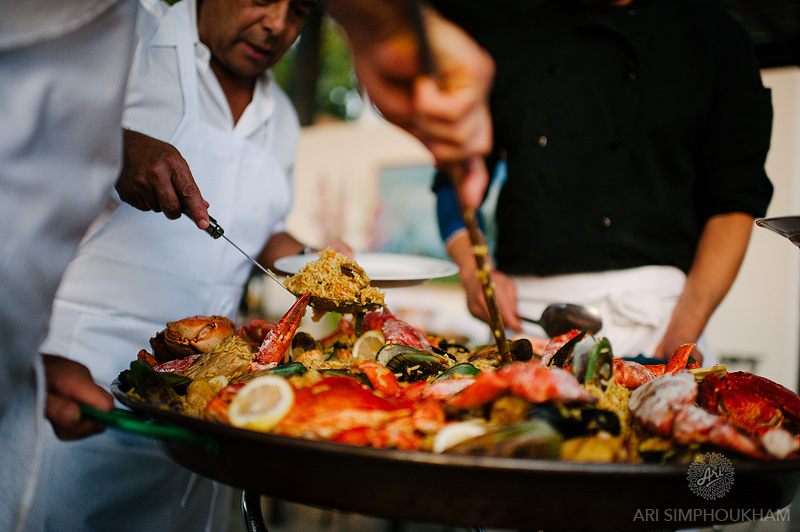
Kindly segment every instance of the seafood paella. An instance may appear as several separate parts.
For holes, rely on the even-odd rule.
[[[510,341],[511,361],[503,364],[495,346],[470,348],[411,326],[384,307],[355,319],[342,314],[335,331],[322,339],[297,331],[311,298],[305,293],[276,324],[257,319],[236,326],[224,316],[195,316],[168,323],[120,376],[121,388],[136,400],[190,416],[258,431],[343,444],[457,454],[602,462],[686,462],[713,448],[739,457],[763,460],[797,458],[800,447],[800,396],[767,378],[744,372],[727,372],[724,367],[702,368],[692,358],[693,345],[681,346],[666,364],[645,365],[615,357],[609,340],[576,330],[552,339],[544,349],[534,349],[527,339]]]

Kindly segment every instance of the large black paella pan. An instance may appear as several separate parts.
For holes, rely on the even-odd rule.
[[[155,423],[183,429],[202,437],[205,442],[165,439],[162,448],[176,462],[197,473],[229,485],[284,500],[395,519],[430,522],[471,527],[596,531],[619,530],[660,530],[709,526],[713,524],[761,519],[789,519],[787,507],[800,486],[800,460],[764,462],[734,461],[726,474],[727,488],[713,496],[700,496],[690,485],[687,465],[625,464],[592,464],[545,460],[459,456],[394,450],[383,450],[293,438],[241,429],[158,409],[129,397],[116,381],[112,392],[122,404]]]

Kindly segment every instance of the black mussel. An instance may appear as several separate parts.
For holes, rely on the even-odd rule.
[[[604,388],[613,376],[613,356],[610,343],[606,337],[598,340],[588,335],[574,346],[572,357],[572,373],[582,384],[593,383]]]
[[[465,440],[443,451],[444,454],[451,454],[479,456],[554,459],[558,458],[563,438],[548,422],[540,419],[535,419],[526,422],[493,430],[482,435]]]
[[[132,372],[129,370],[123,370],[119,375],[116,382],[117,382],[120,390],[126,393],[132,389],[134,385],[134,382]]]
[[[479,346],[472,351],[467,360],[472,363],[483,361],[489,361],[493,363],[493,365],[499,366],[500,362],[500,357],[498,349],[494,343],[489,345]]]
[[[334,376],[344,376],[354,378],[358,380],[361,384],[371,388],[373,387],[367,376],[363,373],[357,372],[353,372],[348,369],[319,369],[319,373],[323,375]]]
[[[136,360],[131,363],[130,370],[129,379],[126,377],[134,393],[147,403],[161,407],[165,407],[170,410],[179,411],[181,407],[181,401],[179,396],[173,387],[171,381],[173,376],[167,373],[157,372],[150,366],[142,361]]]
[[[354,331],[356,337],[360,337],[364,332],[363,329],[366,312],[361,311],[354,313]]]
[[[189,377],[172,373],[160,372],[159,376],[165,380],[178,395],[184,395],[189,385],[193,380]]]
[[[382,363],[390,370],[397,375],[399,380],[413,382],[427,379],[438,375],[450,366],[451,362],[449,357],[435,353],[397,344],[387,344],[379,350],[376,358],[378,362]]]
[[[136,368],[136,374],[141,377],[140,373],[145,372],[149,373],[142,365],[146,366],[151,369],[155,373],[157,378],[167,384],[179,395],[184,395],[189,384],[194,381],[190,378],[179,374],[164,372],[156,372],[149,365],[142,361],[137,360],[131,363],[131,368]],[[126,392],[135,387],[137,377],[131,369],[121,372],[118,378],[120,390]]]
[[[613,411],[597,408],[587,408],[581,410],[581,419],[589,433],[594,433],[602,431],[607,432],[613,436],[619,435],[621,431],[621,425],[618,415]]]
[[[346,369],[341,369],[327,368],[325,369],[318,369],[317,371],[322,374],[326,375],[345,376],[351,377],[355,375],[350,370]]]
[[[521,338],[508,342],[508,348],[511,359],[515,361],[528,361],[534,356],[533,347],[530,341],[525,338]],[[468,358],[468,362],[476,362],[485,360],[489,361],[495,366],[501,365],[501,357],[496,343],[475,348]]]
[[[398,380],[412,382],[424,380],[439,374],[449,366],[449,359],[440,355],[432,353],[421,354],[417,353],[407,353],[394,356],[385,366],[398,376]]]
[[[538,404],[530,406],[530,418],[545,420],[558,430],[566,439],[594,434],[601,431],[605,431],[614,436],[620,434],[621,426],[618,415],[612,411],[598,408],[568,409],[551,404]]]
[[[471,377],[475,377],[481,373],[481,371],[473,365],[467,362],[460,363],[446,369],[438,376],[433,381],[437,381],[455,378]]]
[[[529,412],[529,418],[544,420],[554,427],[567,439],[587,434],[579,415],[576,415],[574,411],[549,403],[531,405]]]
[[[441,354],[449,356],[456,360],[466,360],[469,355],[469,350],[466,346],[443,339],[438,342],[438,346],[433,348],[434,351]]]
[[[315,350],[322,352],[324,348],[322,344],[312,336],[304,331],[301,331],[296,333],[292,339],[291,346],[291,353],[293,357],[300,353]]]
[[[585,375],[579,378],[580,383],[593,383],[604,388],[613,379],[613,355],[611,349],[610,343],[607,338],[603,338],[592,347],[588,357]]]
[[[291,362],[264,370],[271,374],[283,377],[288,377],[302,375],[308,371],[304,364],[297,362]]]
[[[521,338],[508,342],[509,352],[512,360],[525,362],[530,361],[534,354],[531,342],[526,338]]]
[[[577,344],[583,340],[587,333],[584,331],[572,338],[559,348],[548,363],[549,366],[562,367],[568,365],[572,362],[573,352]]]
[[[390,360],[395,357],[402,354],[430,354],[432,352],[400,344],[390,344],[386,343],[380,348],[376,354],[376,361],[386,366]],[[438,355],[443,357],[445,355]]]
[[[587,334],[573,346],[572,352],[567,364],[571,365],[573,375],[582,383],[584,383],[590,361],[597,357],[600,353],[600,349],[611,348],[607,341],[602,348],[598,347],[600,342],[592,336]]]

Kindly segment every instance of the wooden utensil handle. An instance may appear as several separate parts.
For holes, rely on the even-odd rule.
[[[492,265],[488,257],[489,250],[482,232],[478,226],[475,209],[465,205],[460,196],[459,186],[463,173],[463,168],[461,164],[451,164],[442,169],[449,173],[457,194],[461,214],[469,235],[472,252],[477,264],[477,276],[481,286],[489,314],[492,333],[498,348],[503,363],[510,362],[510,354],[504,326],[496,296],[495,285],[491,277]]]
[[[503,362],[510,362],[510,355],[505,330],[496,297],[494,283],[491,278],[492,265],[488,258],[488,248],[482,233],[477,224],[475,209],[466,206],[461,197],[458,186],[463,176],[463,163],[452,163],[441,168],[448,173],[455,188],[462,217],[468,231],[472,247],[472,251],[477,263],[477,274],[482,287],[484,298],[487,305],[493,335]],[[431,49],[426,30],[419,0],[407,0],[407,5],[412,24],[414,29],[423,70],[429,75],[436,77],[437,71],[434,57]]]

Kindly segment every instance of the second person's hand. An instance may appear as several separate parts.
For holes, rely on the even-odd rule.
[[[116,185],[116,190],[123,201],[140,210],[145,211],[163,212],[168,219],[178,219],[185,209],[199,228],[204,229],[209,226],[208,206],[195,182],[187,163],[176,148],[170,144],[141,133],[130,130],[123,130],[124,148],[123,167]]]
[[[478,208],[489,182],[489,176],[482,164],[482,158],[490,151],[492,144],[492,126],[488,98],[494,76],[494,60],[464,30],[439,15],[432,9],[423,9],[426,34],[434,65],[434,73],[422,61],[418,35],[403,2],[379,2],[375,0],[330,0],[327,7],[346,31],[353,53],[356,72],[371,101],[387,119],[413,134],[431,151],[438,165],[467,162],[467,170],[459,186],[465,205]]]
[[[51,422],[56,436],[64,441],[84,438],[104,431],[106,427],[82,418],[78,404],[85,404],[104,411],[110,411],[113,407],[113,398],[109,393],[94,382],[88,369],[77,362],[59,356],[43,355],[43,360],[46,378],[47,395],[45,411],[47,419]]]
[[[490,276],[494,286],[494,292],[504,327],[518,333],[522,333],[522,324],[516,310],[517,304],[516,287],[511,278],[501,272],[493,271]],[[468,309],[473,316],[489,324],[491,321],[483,289],[476,273],[461,277],[466,292]]]

